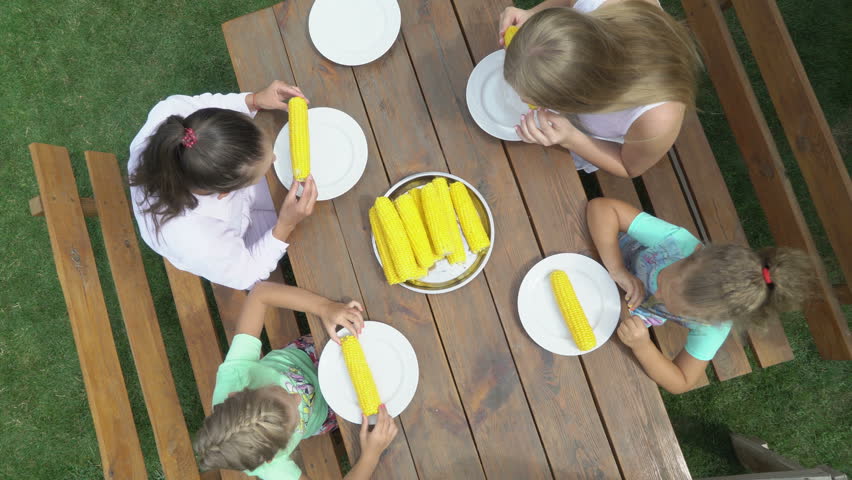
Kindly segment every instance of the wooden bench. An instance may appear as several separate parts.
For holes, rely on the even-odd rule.
[[[167,479],[180,480],[196,478],[229,480],[248,477],[237,471],[215,471],[199,474],[182,410],[178,398],[145,271],[119,166],[112,154],[86,152],[85,156],[95,199],[79,197],[68,153],[66,148],[43,144],[31,144],[30,149],[41,194],[30,202],[31,212],[46,218],[58,274],[65,297],[99,445],[104,475],[107,479],[149,479],[136,429],[84,216],[95,216],[99,218],[110,268],[164,475]],[[203,283],[199,277],[176,269],[166,261],[165,266],[205,416],[211,413],[211,402],[217,368],[223,359]],[[304,439],[294,457],[313,479],[333,479],[342,477],[331,435]],[[271,348],[280,348],[300,334],[292,311],[269,309],[265,324]],[[212,289],[227,338],[230,343],[237,317],[246,293],[213,284]],[[283,282],[280,271],[275,271],[271,279]]]
[[[852,276],[852,221],[852,183],[775,1],[765,0],[681,0],[689,23],[703,50],[705,65],[726,115],[777,244],[803,249],[813,257],[818,276],[816,296],[805,307],[805,315],[820,354],[827,359],[852,360],[852,336],[840,304],[850,302],[849,283]],[[734,8],[797,162],[847,283],[836,285],[830,283],[801,209],[785,172],[785,168],[721,10],[730,6]]]

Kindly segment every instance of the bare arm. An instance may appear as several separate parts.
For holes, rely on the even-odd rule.
[[[666,358],[650,339],[648,329],[639,317],[633,316],[625,319],[619,327],[617,333],[622,342],[631,348],[648,376],[658,384],[672,394],[678,394],[688,391],[697,381],[709,362],[698,360],[683,349],[673,361]]]
[[[634,275],[626,268],[618,243],[618,232],[627,232],[630,226],[640,211],[628,203],[613,198],[596,198],[589,202],[587,209],[587,221],[592,239],[604,265],[612,278],[625,293],[628,308],[632,309],[644,300],[645,287],[641,280]]]

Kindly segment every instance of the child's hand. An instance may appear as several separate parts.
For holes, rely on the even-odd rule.
[[[539,108],[522,116],[520,124],[515,126],[516,132],[524,142],[538,144],[545,146],[558,145],[566,145],[570,144],[577,134],[582,134],[569,120],[562,116],[543,108]],[[537,115],[538,121],[535,120]]]
[[[650,336],[648,330],[641,318],[637,316],[630,316],[621,323],[617,330],[618,337],[624,344],[632,349],[648,344],[653,345],[650,340]]]
[[[313,209],[318,195],[316,184],[312,176],[310,176],[303,182],[304,188],[301,197],[297,197],[297,193],[299,182],[295,180],[291,186],[279,211],[277,223],[273,231],[273,235],[281,241],[285,241],[299,223],[312,214]]]
[[[364,322],[362,314],[363,308],[359,302],[355,301],[351,301],[346,304],[335,302],[329,302],[325,307],[321,316],[323,324],[329,336],[335,343],[340,344],[340,340],[336,331],[336,326],[344,327],[357,336],[362,332],[364,326]]]
[[[505,47],[504,42],[504,34],[508,27],[514,25],[520,27],[531,15],[529,11],[512,7],[507,7],[501,14],[500,19],[499,38],[498,42],[501,47]]]
[[[625,292],[625,300],[629,309],[632,310],[640,304],[644,299],[645,288],[642,281],[625,269],[620,271],[610,272],[611,277]]]
[[[390,444],[397,434],[398,428],[393,420],[388,413],[385,405],[381,405],[379,408],[377,424],[368,432],[368,418],[362,414],[362,422],[360,432],[360,443],[362,451],[362,455],[373,455],[377,458]]]
[[[266,88],[254,94],[254,104],[258,109],[275,110],[288,110],[288,106],[287,102],[290,98],[298,96],[307,99],[299,88],[294,86],[289,85],[279,80],[275,80]]]

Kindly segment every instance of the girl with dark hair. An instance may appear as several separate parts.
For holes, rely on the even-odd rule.
[[[251,120],[259,109],[286,110],[288,98],[303,95],[299,88],[276,81],[257,93],[223,94],[206,94],[195,96],[174,95],[158,103],[151,111],[146,122],[131,144],[128,165],[133,208],[142,238],[150,247],[178,268],[206,278],[215,283],[238,289],[246,289],[268,277],[288,248],[287,239],[299,222],[311,214],[317,195],[315,182],[309,177],[305,182],[302,197],[297,199],[298,182],[294,182],[280,210],[275,213],[265,176],[275,159],[270,142]]]
[[[645,213],[622,201],[608,198],[596,198],[588,203],[587,219],[591,236],[603,263],[613,279],[626,293],[626,300],[632,316],[623,321],[616,332],[622,342],[631,348],[648,375],[670,393],[683,393],[691,388],[724,342],[732,328],[744,329],[764,326],[770,317],[781,312],[797,308],[809,295],[814,277],[812,261],[803,251],[785,248],[769,248],[758,251],[736,244],[710,244],[705,246],[687,230]],[[672,360],[667,359],[650,339],[647,327],[667,322],[672,321],[688,328],[684,349]]]

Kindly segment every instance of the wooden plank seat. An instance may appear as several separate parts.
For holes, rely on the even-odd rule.
[[[171,372],[146,276],[122,177],[114,154],[86,152],[85,156],[95,198],[83,199],[79,197],[67,150],[62,147],[33,143],[30,148],[41,195],[30,201],[31,213],[45,216],[59,276],[65,297],[99,445],[105,479],[149,479],[134,422],[84,216],[96,216],[100,221],[105,247],[125,326],[155,439],[163,474],[168,479],[231,480],[248,477],[237,471],[216,471],[199,473]],[[165,266],[205,416],[212,412],[211,402],[217,368],[223,359],[202,281],[199,277],[176,269],[166,260]],[[343,477],[331,437],[324,435],[303,441],[294,457],[312,478],[331,479]],[[270,309],[265,324],[272,348],[280,348],[300,334],[292,311]],[[217,306],[229,339],[246,292],[213,285]],[[273,280],[284,281],[277,269],[271,276]]]

